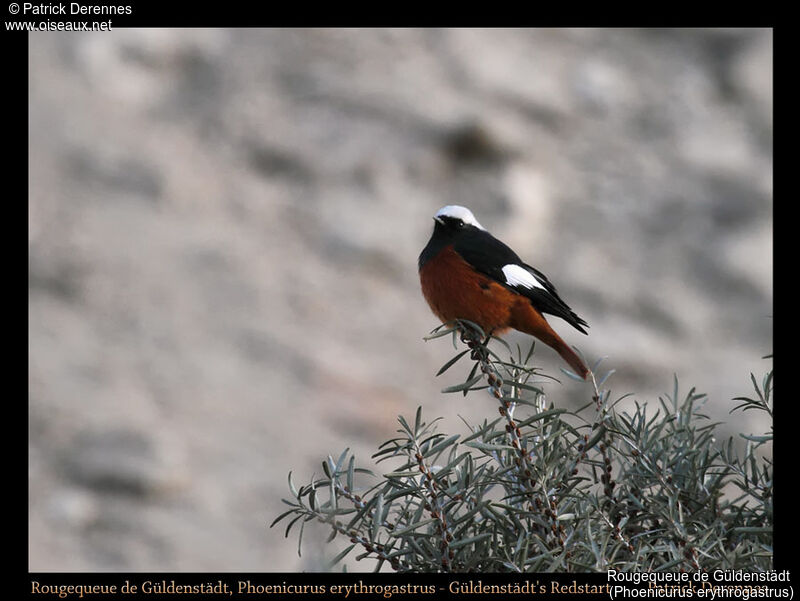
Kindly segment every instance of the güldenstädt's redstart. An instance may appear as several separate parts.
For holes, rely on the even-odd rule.
[[[435,315],[445,323],[459,319],[471,321],[480,326],[486,334],[498,335],[511,328],[532,335],[554,349],[584,380],[588,374],[588,369],[579,357],[552,328],[546,320],[544,314],[556,315],[584,334],[588,324],[574,312],[560,297],[555,287],[543,273],[522,261],[512,249],[489,233],[476,219],[470,210],[464,207],[452,205],[441,208],[434,216],[435,225],[431,238],[419,257],[419,272],[423,294]]]

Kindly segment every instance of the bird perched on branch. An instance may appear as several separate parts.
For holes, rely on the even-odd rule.
[[[440,209],[433,217],[435,224],[431,238],[419,257],[419,270],[422,292],[433,312],[444,323],[458,319],[472,321],[481,327],[485,333],[497,335],[511,328],[532,335],[554,349],[578,375],[585,379],[589,370],[579,357],[552,328],[546,320],[544,314],[556,315],[584,334],[588,324],[582,319],[560,298],[555,287],[542,272],[523,262],[513,250],[490,234],[476,219],[470,210],[462,206],[450,205]]]

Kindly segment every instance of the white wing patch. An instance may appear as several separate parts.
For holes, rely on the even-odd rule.
[[[536,288],[547,290],[538,279],[530,272],[521,266],[513,264],[508,264],[502,268],[506,283],[512,286],[521,286],[529,289]]]
[[[465,223],[473,226],[484,231],[486,229],[479,223],[470,210],[462,206],[454,205],[449,205],[441,208],[435,215],[435,217],[450,217],[460,219]]]

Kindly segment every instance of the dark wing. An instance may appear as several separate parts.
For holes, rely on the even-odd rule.
[[[531,299],[534,305],[540,312],[552,314],[562,318],[582,333],[587,334],[583,327],[589,327],[587,322],[577,315],[560,297],[555,287],[542,272],[527,264],[522,264],[522,267],[532,274],[536,279],[544,287],[544,291],[538,288],[530,289],[526,295]],[[519,286],[515,290],[520,291]],[[542,303],[541,307],[538,303]]]
[[[461,235],[454,244],[454,250],[477,271],[487,276],[510,289],[528,298],[538,311],[559,317],[586,335],[584,328],[589,325],[574,312],[560,297],[555,287],[542,272],[524,263],[514,251],[486,231],[476,230]]]

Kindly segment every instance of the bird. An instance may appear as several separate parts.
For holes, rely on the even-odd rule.
[[[545,318],[545,314],[559,317],[585,335],[588,324],[564,302],[551,282],[542,272],[526,263],[507,245],[495,237],[481,225],[470,210],[463,206],[447,205],[438,210],[433,217],[435,223],[431,237],[419,256],[418,265],[422,292],[433,313],[444,323],[460,320],[468,320],[480,326],[485,334],[498,335],[512,329],[531,335],[555,350],[580,378],[586,379],[589,371],[581,359],[552,328]]]

